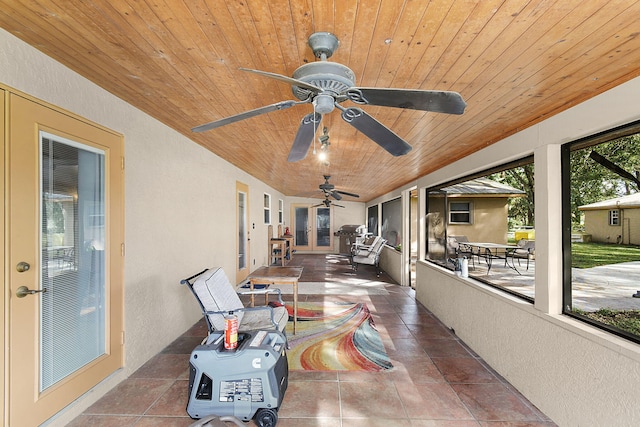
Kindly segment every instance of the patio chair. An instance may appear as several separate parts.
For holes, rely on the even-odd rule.
[[[353,266],[353,258],[359,251],[364,250],[370,250],[372,246],[376,244],[382,237],[375,235],[369,235],[364,237],[357,237],[354,243],[352,244],[349,259],[351,265]]]
[[[478,254],[473,252],[473,248],[465,243],[469,242],[467,236],[461,235],[456,236],[448,236],[448,244],[449,250],[455,253],[457,259],[465,257],[470,260],[473,268],[475,268],[475,264],[473,256]]]
[[[210,333],[214,331],[223,331],[225,327],[224,315],[233,314],[238,317],[238,332],[265,329],[274,329],[284,333],[285,328],[289,317],[279,289],[273,288],[242,292],[236,292],[235,288],[229,281],[222,268],[213,268],[204,270],[186,279],[181,280],[180,284],[186,284],[192,292],[200,305]],[[276,293],[281,306],[275,308],[268,305],[256,307],[244,307],[239,295],[265,294]]]
[[[377,277],[380,277],[381,271],[379,267],[379,257],[386,240],[378,236],[378,239],[370,246],[362,246],[353,253],[352,262],[352,269],[357,272],[358,264],[374,265]]]
[[[512,259],[512,264],[513,266],[516,258],[518,260],[518,264],[520,267],[520,260],[525,258],[527,262],[526,267],[527,272],[528,270],[530,261],[535,259],[535,241],[532,240],[520,239],[517,244],[518,248],[510,252],[509,255]]]

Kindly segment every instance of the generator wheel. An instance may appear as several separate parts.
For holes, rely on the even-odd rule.
[[[277,410],[273,409],[262,408],[258,410],[254,418],[256,423],[260,427],[275,427],[278,420]]]

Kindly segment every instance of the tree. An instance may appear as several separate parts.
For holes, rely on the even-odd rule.
[[[522,166],[506,170],[489,176],[490,179],[512,186],[525,192],[525,197],[514,197],[509,200],[509,218],[522,225],[533,226],[535,219],[535,209],[534,199],[535,195],[534,184],[534,164],[530,163]]]
[[[590,156],[592,150],[611,162],[636,176],[640,170],[640,134],[634,134],[571,152],[570,158],[571,180],[571,212],[572,228],[580,227],[582,215],[578,208],[580,206],[608,199],[636,193],[640,190],[636,183],[615,173],[594,160]]]

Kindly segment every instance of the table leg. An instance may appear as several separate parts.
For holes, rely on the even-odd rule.
[[[250,286],[250,292],[251,290],[250,299],[250,307],[254,307],[255,303],[255,297],[253,293],[254,289],[254,283],[253,279],[251,279],[249,280]]]
[[[521,274],[515,265],[515,258],[512,253],[516,251],[514,250],[505,250],[505,265],[513,269],[520,275],[522,275]],[[509,265],[508,260],[510,253],[511,255],[511,265]]]
[[[490,249],[486,247],[485,251],[485,255],[488,267],[487,274],[488,275],[491,269],[492,263],[492,253]]]
[[[296,334],[297,326],[298,302],[298,282],[297,280],[293,282],[293,286],[294,306],[294,310],[293,329],[293,334],[294,336]]]

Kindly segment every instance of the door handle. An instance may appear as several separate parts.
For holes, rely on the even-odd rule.
[[[16,291],[16,296],[19,298],[23,298],[28,295],[32,295],[38,293],[43,293],[47,291],[46,287],[40,290],[31,290],[26,286],[20,286]]]

